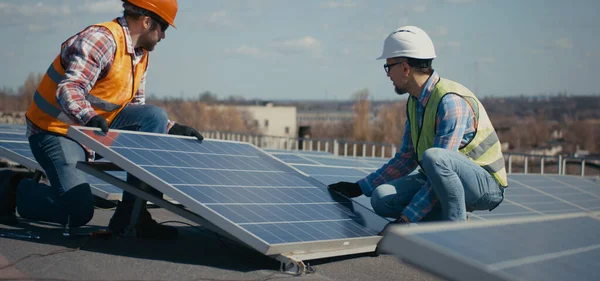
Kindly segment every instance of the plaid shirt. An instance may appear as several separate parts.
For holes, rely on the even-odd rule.
[[[443,148],[455,151],[469,143],[475,135],[475,114],[465,100],[459,96],[450,94],[443,97],[437,112],[436,123],[437,127],[433,147]],[[409,174],[416,168],[418,164],[411,137],[410,123],[407,118],[401,147],[396,156],[381,168],[358,182],[366,196],[370,196],[376,187]],[[404,210],[403,214],[412,222],[418,222],[425,216],[438,201],[438,199],[431,186],[429,179],[413,198],[411,202]],[[440,78],[435,70],[428,80],[417,102],[417,111],[418,121],[421,125],[425,106]]]
[[[65,77],[57,86],[56,98],[63,112],[67,114],[74,124],[84,125],[97,114],[85,98],[98,80],[106,76],[111,68],[117,45],[111,33],[107,28],[99,26],[91,26],[66,41],[60,52],[61,63],[65,70]],[[132,55],[134,66],[139,63],[143,55],[143,50],[139,48],[134,48],[127,22],[122,16],[116,19],[124,30],[127,48],[127,52]],[[145,104],[145,97],[146,71],[141,80],[138,90],[130,104],[136,104],[141,105]],[[45,131],[27,120],[27,137]],[[169,120],[167,132],[175,122]]]

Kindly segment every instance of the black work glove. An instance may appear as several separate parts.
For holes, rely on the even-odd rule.
[[[176,123],[175,123],[168,132],[168,134],[180,135],[185,136],[195,136],[200,142],[204,139],[202,135],[196,130],[194,128]]]
[[[90,127],[94,127],[99,128],[103,131],[101,132],[107,133],[109,130],[109,126],[107,121],[104,117],[100,115],[97,115],[93,117],[83,126]]]
[[[345,182],[337,182],[339,183],[332,184],[327,187],[332,190],[338,192],[347,197],[357,197],[363,194],[362,189],[361,189],[359,184],[357,183]]]

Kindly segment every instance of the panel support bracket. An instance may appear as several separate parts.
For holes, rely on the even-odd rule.
[[[274,258],[280,262],[280,271],[286,273],[296,275],[302,275],[307,273],[311,273],[312,271],[309,266],[305,265],[303,261],[296,258],[292,256],[284,255],[278,255]]]

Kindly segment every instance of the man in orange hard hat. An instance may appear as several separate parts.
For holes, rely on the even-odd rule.
[[[26,114],[30,147],[35,158],[46,173],[51,186],[29,180],[10,180],[0,188],[0,222],[17,223],[15,211],[23,218],[53,222],[72,227],[84,226],[92,219],[94,211],[93,196],[83,173],[75,167],[77,162],[93,159],[94,154],[66,136],[69,125],[81,125],[100,128],[104,133],[111,129],[120,129],[191,136],[196,136],[200,142],[203,138],[195,129],[169,120],[165,111],[159,107],[145,104],[145,84],[149,53],[162,40],[169,25],[175,27],[174,22],[178,8],[177,0],[123,0],[124,15],[111,21],[90,26],[65,41],[62,45],[59,53],[50,66],[34,94],[34,98]],[[137,237],[168,239],[178,236],[177,230],[172,227],[161,225],[152,219],[149,213],[144,207],[135,228]],[[108,226],[114,232],[122,234],[129,223],[135,199],[132,194],[125,192]],[[139,186],[139,180],[128,174],[128,183]],[[152,189],[147,191],[163,196]]]

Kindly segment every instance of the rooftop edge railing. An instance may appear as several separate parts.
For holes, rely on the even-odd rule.
[[[295,151],[312,151],[325,152],[340,156],[365,157],[390,158],[396,154],[397,150],[397,145],[391,144],[329,139],[298,138],[262,135],[258,135],[247,133],[239,133],[208,131],[201,132],[206,138],[237,141],[252,143],[258,147],[265,149],[273,149]],[[505,160],[507,173],[511,174],[515,172],[528,173],[549,174],[591,176],[596,176],[600,175],[600,158],[590,157],[577,157],[561,155],[553,156],[512,152],[503,152]],[[586,165],[588,165],[594,168],[595,174],[586,175]]]

